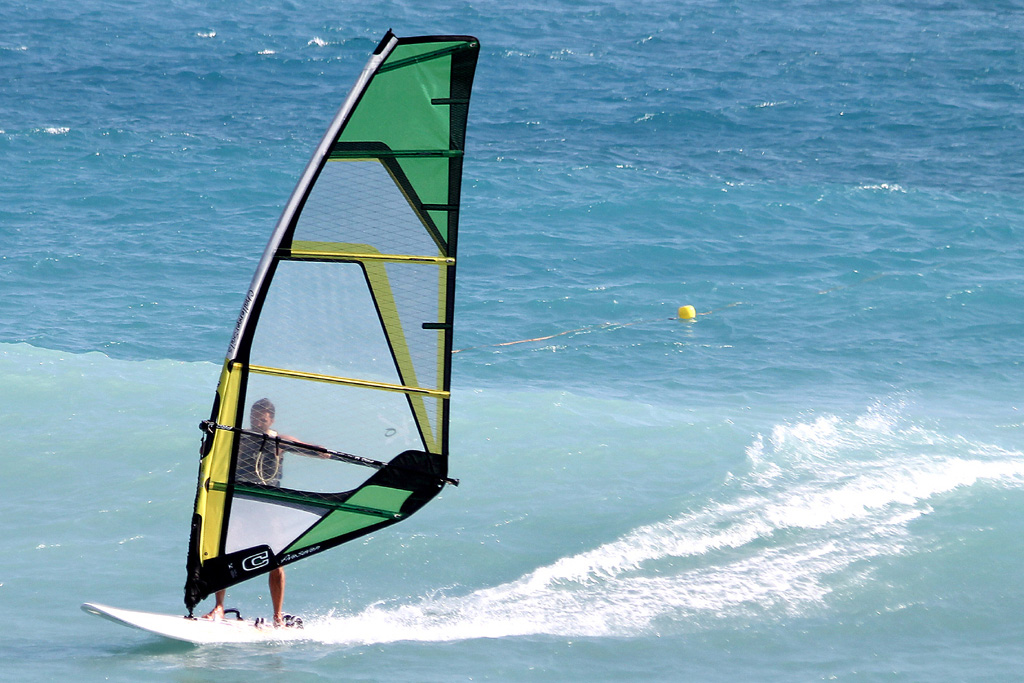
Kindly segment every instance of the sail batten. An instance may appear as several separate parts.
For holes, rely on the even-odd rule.
[[[378,261],[424,263],[432,264],[455,265],[455,259],[448,256],[361,253],[352,251],[332,251],[328,248],[297,247],[294,243],[291,249],[282,251],[280,255],[281,259],[308,259],[331,260],[359,262],[360,261]]]
[[[424,157],[459,158],[464,154],[461,150],[438,149],[418,150],[381,150],[377,151],[346,149],[333,149],[328,160],[335,161],[346,160],[367,160],[383,158]]]
[[[254,499],[258,499],[305,504],[309,501],[305,496],[293,494],[285,491],[277,490],[258,489],[252,487],[236,486],[234,492],[239,495]],[[397,512],[338,502],[324,501],[318,501],[318,505],[333,511],[345,511],[352,512],[362,515],[376,517],[389,520],[399,520],[403,515]]]
[[[453,53],[464,50],[475,50],[476,46],[468,44],[457,44],[443,49],[429,52],[416,56],[394,61],[381,67],[380,72],[384,72],[413,65],[435,59],[452,55]]]
[[[466,35],[399,38],[388,32],[370,59],[310,159],[280,217],[254,275],[235,326],[210,419],[206,422],[187,564],[185,603],[189,610],[210,593],[406,519],[455,480],[448,477],[448,433],[456,252],[466,120],[479,43]]]
[[[347,377],[333,376],[287,369],[250,365],[248,368],[249,372],[260,374],[344,385],[410,394],[417,394],[446,399],[450,397],[450,392],[420,387],[407,386],[370,381]]]

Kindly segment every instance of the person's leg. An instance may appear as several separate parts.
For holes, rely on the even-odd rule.
[[[282,567],[278,567],[271,571],[268,578],[270,593],[272,601],[274,613],[274,622],[275,626],[283,626],[283,616],[282,612],[285,587],[285,573]]]

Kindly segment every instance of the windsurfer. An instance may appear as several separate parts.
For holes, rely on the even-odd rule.
[[[293,437],[281,435],[271,429],[275,418],[275,406],[268,398],[262,398],[253,404],[250,411],[250,426],[252,431],[262,433],[263,437],[247,434],[240,435],[237,475],[239,482],[276,486],[280,485],[284,449],[276,438],[297,442]],[[268,581],[273,610],[274,626],[287,626],[288,616],[282,613],[285,587],[285,573],[283,567],[277,567],[269,572]],[[214,620],[224,618],[224,603],[227,590],[220,590],[215,593],[216,605],[204,618]]]

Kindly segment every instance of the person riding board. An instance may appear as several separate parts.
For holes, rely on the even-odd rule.
[[[283,458],[286,449],[278,439],[306,445],[289,436],[279,434],[271,428],[275,418],[275,406],[269,399],[263,398],[252,404],[250,412],[250,429],[263,436],[243,433],[240,437],[236,474],[236,482],[278,487],[281,482]],[[269,572],[268,583],[273,609],[274,626],[287,626],[296,619],[282,612],[285,587],[285,573],[283,567],[276,567]],[[216,592],[214,608],[202,618],[214,620],[224,618],[225,588]]]

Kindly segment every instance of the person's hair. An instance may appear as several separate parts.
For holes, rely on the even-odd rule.
[[[262,412],[268,414],[273,418],[275,414],[275,406],[268,398],[262,398],[252,404],[251,412]]]

